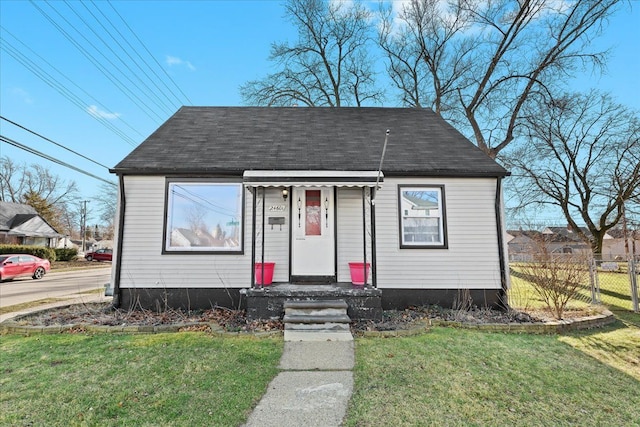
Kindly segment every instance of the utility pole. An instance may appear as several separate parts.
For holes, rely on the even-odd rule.
[[[82,200],[83,205],[81,208],[81,219],[82,223],[81,227],[82,239],[82,252],[84,253],[86,249],[86,224],[87,210],[87,206],[88,200],[84,200],[83,202]]]

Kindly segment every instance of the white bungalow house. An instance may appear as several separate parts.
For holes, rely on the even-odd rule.
[[[354,317],[378,317],[382,309],[424,304],[452,305],[461,290],[469,290],[476,305],[501,305],[508,284],[506,246],[503,239],[502,180],[509,173],[431,110],[390,108],[183,107],[110,171],[119,177],[119,215],[112,282],[115,292],[115,303],[125,307],[137,304],[154,308],[159,301],[176,307],[207,308],[216,305],[247,308],[254,317],[277,315],[286,299],[345,298]],[[356,262],[365,274],[365,265],[370,266],[365,289],[353,288],[350,264]],[[192,244],[199,230],[206,230],[207,244]],[[266,280],[264,267],[274,266],[272,280]]]
[[[45,219],[40,216],[34,208],[28,205],[16,203],[0,201],[0,244],[11,244],[41,246],[56,248],[59,239],[65,237],[56,231]]]

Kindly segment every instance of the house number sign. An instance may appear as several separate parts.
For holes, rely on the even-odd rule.
[[[284,212],[286,209],[286,205],[272,205],[268,207],[268,211],[271,212]]]

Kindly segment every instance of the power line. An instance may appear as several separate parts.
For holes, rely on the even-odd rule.
[[[179,193],[175,190],[173,190],[173,193],[189,200],[217,213],[230,216],[235,216],[236,212],[227,209],[226,207],[218,205],[202,197],[197,194],[190,191],[180,185],[175,185],[175,187],[180,189],[193,197],[189,197]],[[203,205],[195,199],[197,199],[210,206],[208,207]]]
[[[5,117],[0,115],[0,119],[4,120],[24,130],[45,140],[76,155],[77,155],[91,162],[108,170],[109,167],[97,162],[90,158],[85,156],[54,141],[44,136],[21,125]]]
[[[48,13],[42,9],[32,0],[31,4],[77,49],[109,80],[124,94],[135,104],[151,119],[159,123],[163,120],[161,116],[129,89],[112,73],[103,65],[86,49],[82,46],[66,31]],[[79,35],[116,69],[117,67],[80,32]],[[72,24],[52,6],[48,4],[68,26],[73,28]],[[152,117],[151,113],[155,114],[156,118]]]
[[[187,101],[191,101],[152,54],[140,38],[113,5],[107,1],[113,13],[107,15],[102,5],[90,0],[91,7],[83,3],[86,13],[82,13],[76,6],[64,0],[65,5],[72,11],[76,19],[71,19],[61,13],[60,8],[51,3],[46,3],[50,10],[31,0],[32,6],[100,71],[109,80],[150,118],[155,121],[150,112],[162,121],[164,119],[150,105],[158,106],[164,115],[163,108],[176,108],[172,96],[180,106],[183,102],[181,98],[166,82],[171,82]],[[130,145],[134,146],[138,143],[129,137],[100,112],[94,114],[83,99],[90,99],[106,111],[112,111],[70,79],[63,73],[4,28],[0,28],[15,40],[14,44],[0,42],[0,47],[22,65],[73,103],[120,137]],[[162,78],[134,45],[130,42],[132,35],[155,63],[166,78]],[[62,81],[43,68],[43,63],[62,77]],[[141,136],[140,132],[118,116],[119,121]],[[123,65],[116,65],[110,58],[112,54]],[[80,96],[71,89],[71,84],[85,95]],[[86,36],[85,26],[90,30],[95,38]],[[95,37],[105,46],[98,49]],[[131,62],[127,64],[122,58],[123,54],[127,56]],[[118,16],[118,28],[111,18]],[[121,29],[126,27],[129,33],[126,37]],[[131,73],[142,86],[130,79]],[[125,78],[130,84],[125,85],[119,77]],[[103,31],[95,31],[99,27]],[[39,66],[36,60],[41,61]],[[93,20],[100,26],[96,26]],[[144,101],[150,101],[151,105]]]
[[[87,109],[87,103],[84,102],[81,97],[71,91],[65,84],[61,82],[33,61],[27,57],[18,49],[7,43],[2,43],[0,47],[22,65],[48,85],[57,91],[72,103],[91,116],[126,142],[132,146],[136,146],[136,141],[129,137],[112,123],[100,116],[90,113]],[[2,30],[12,37],[26,49],[81,91],[98,105],[109,111],[103,104],[77,85],[59,70],[36,53],[5,28],[0,26]],[[144,136],[131,125],[122,119],[118,118],[122,123],[141,136]]]
[[[142,41],[124,19],[109,0],[107,2],[118,16],[127,28],[149,55],[163,72],[180,92],[188,102],[189,104],[193,104],[189,98],[181,89],[176,83],[173,79],[166,71],[153,55]]]
[[[122,44],[122,43],[115,38],[110,30],[103,25],[103,24],[88,7],[86,2],[81,3],[100,25],[109,35],[120,48],[129,58],[134,65],[144,74],[147,79],[157,90],[151,92],[155,94],[161,94],[175,109],[175,104],[165,92],[141,65],[141,63],[133,58]],[[103,11],[92,1],[91,3],[95,9],[99,12],[102,17],[120,37],[120,38],[140,60],[156,77],[177,100],[178,106],[182,105],[181,101],[173,92],[162,80],[148,63],[129,42]]]
[[[108,43],[94,28],[95,26],[90,25],[69,3],[67,0],[63,1],[77,17],[113,55],[131,74],[142,86],[139,86],[135,83],[123,72],[121,72],[122,76],[126,78],[131,83],[135,85],[138,90],[142,93],[158,108],[169,115],[175,107],[169,105],[160,98],[155,91],[150,88],[145,81],[140,78],[139,73],[134,72],[126,61],[123,60],[122,55],[116,53],[112,47],[113,43]],[[80,3],[89,13],[118,46],[122,47],[118,42],[99,20],[98,21],[93,13],[84,3]],[[118,70],[123,69],[112,62],[104,55],[103,56],[106,60]],[[90,43],[92,47],[97,50],[96,46]],[[126,51],[123,52],[131,58]]]
[[[40,157],[83,174],[93,178],[101,181],[110,185],[116,186],[117,184],[97,176],[65,162],[43,153],[2,135],[0,135],[0,142],[4,142],[18,148]]]

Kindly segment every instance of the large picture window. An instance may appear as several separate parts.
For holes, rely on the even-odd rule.
[[[399,186],[400,248],[447,248],[444,194],[444,188],[440,186]]]
[[[166,221],[163,253],[243,253],[243,191],[241,183],[229,183],[183,180],[185,181],[169,181],[167,185],[166,208]]]

